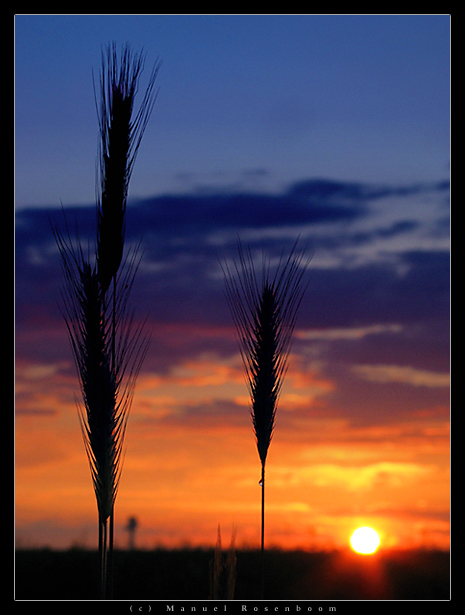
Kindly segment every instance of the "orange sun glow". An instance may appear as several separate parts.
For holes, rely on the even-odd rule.
[[[353,550],[361,554],[372,554],[376,551],[380,544],[380,539],[378,533],[373,529],[369,527],[360,527],[354,531],[350,539],[350,543]]]

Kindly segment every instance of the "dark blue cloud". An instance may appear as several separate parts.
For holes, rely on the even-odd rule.
[[[438,199],[448,188],[448,183],[402,188],[320,180],[296,182],[280,195],[252,194],[166,195],[131,203],[127,216],[127,241],[135,242],[142,238],[143,257],[135,282],[132,301],[139,315],[150,313],[150,321],[156,325],[182,323],[206,326],[230,324],[219,260],[236,256],[236,234],[249,233],[251,246],[275,256],[292,244],[289,234],[297,236],[301,228],[317,230],[311,248],[337,254],[348,248],[355,249],[376,246],[378,241],[410,237],[422,222],[416,218],[377,222],[369,205],[383,197],[438,193]],[[310,329],[351,327],[381,323],[400,323],[419,332],[418,341],[426,339],[432,326],[438,339],[433,346],[442,366],[448,353],[449,275],[449,253],[445,248],[417,249],[413,247],[383,259],[379,255],[371,262],[369,256],[362,262],[349,266],[340,258],[322,265],[310,265],[310,284],[300,312],[299,326]],[[60,259],[54,244],[50,220],[64,229],[63,213],[56,209],[27,209],[16,212],[16,319],[18,332],[43,326],[62,327],[59,309],[61,280]],[[72,237],[78,231],[82,243],[92,251],[95,233],[95,207],[66,208],[66,220]],[[198,350],[212,350],[221,343],[210,338],[197,341],[187,349],[193,354]],[[23,352],[46,352],[53,357],[59,351],[30,346],[20,346]],[[287,229],[287,237],[280,234],[281,229]]]
[[[417,184],[406,186],[391,186],[385,185],[367,184],[360,182],[353,182],[329,180],[325,179],[309,179],[296,182],[289,188],[289,193],[301,197],[307,197],[314,202],[323,202],[362,203],[367,201],[371,201],[391,196],[404,196],[435,191],[445,191],[449,190],[449,181],[445,180],[431,184]]]
[[[449,254],[444,251],[415,251],[402,254],[403,261],[406,266],[406,271],[402,276],[388,263],[375,263],[348,270],[340,269],[321,269],[310,272],[311,284],[315,297],[312,307],[312,315],[322,327],[348,327],[355,323],[368,324],[383,322],[398,322],[411,324],[420,321],[441,319],[449,313]],[[308,325],[312,324],[309,317]]]
[[[402,187],[391,187],[321,179],[299,181],[293,184],[284,192],[279,195],[241,192],[227,193],[218,192],[203,194],[179,195],[166,195],[138,201],[134,208],[138,212],[132,227],[134,231],[150,228],[152,232],[172,233],[176,235],[185,234],[196,236],[204,235],[214,229],[251,229],[267,227],[296,226],[353,221],[366,215],[368,203],[382,198],[414,195],[423,193],[448,190],[448,181],[430,185],[421,185]],[[400,226],[395,230],[403,230]]]
[[[234,237],[244,229],[279,228],[285,226],[300,227],[305,225],[353,220],[363,215],[364,207],[357,201],[342,204],[325,202],[320,193],[323,182],[315,182],[315,199],[309,199],[307,194],[301,195],[292,187],[281,195],[234,193],[171,195],[160,196],[135,202],[128,207],[126,236],[129,241],[137,241],[142,238],[146,259],[168,267],[156,278],[159,284],[164,276],[167,291],[182,282],[186,288],[195,283],[199,269],[209,261],[216,262],[218,256],[228,256],[232,245],[217,250],[209,240],[211,233],[228,231]],[[68,227],[71,237],[78,236],[85,247],[94,245],[96,228],[95,206],[83,207],[66,207],[65,215],[57,208],[23,209],[16,214],[16,273],[19,313],[23,303],[31,304],[39,297],[46,301],[51,295],[59,275],[59,263],[50,224],[57,224],[64,233]],[[174,274],[177,280],[170,279]]]
[[[137,202],[137,218],[133,226],[134,230],[142,230],[148,227],[153,231],[171,232],[175,235],[184,234],[199,236],[218,229],[235,229],[271,227],[279,227],[285,225],[303,225],[354,219],[363,215],[364,211],[363,206],[358,202],[343,204],[327,202],[319,198],[310,199],[304,194],[294,193],[292,190],[282,195],[274,195],[251,193],[180,195],[161,196]]]
[[[296,181],[280,194],[217,191],[205,194],[197,193],[159,196],[133,202],[128,208],[128,231],[131,236],[148,231],[165,236],[193,235],[197,238],[214,230],[255,228],[310,225],[314,224],[347,222],[362,218],[367,214],[369,203],[388,196],[397,197],[430,193],[445,193],[450,189],[448,180],[429,185],[397,186],[385,186],[320,179]],[[41,235],[44,239],[49,235],[50,221],[63,223],[62,214],[55,208],[21,209],[17,214],[17,235],[24,241],[37,242]],[[84,239],[94,232],[95,220],[94,207],[66,207],[66,218],[72,234],[77,228]],[[395,232],[405,230],[399,223],[394,228]]]

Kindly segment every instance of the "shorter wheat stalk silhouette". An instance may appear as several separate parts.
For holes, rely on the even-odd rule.
[[[238,246],[239,260],[234,262],[231,268],[227,263],[222,265],[226,284],[226,295],[237,331],[239,346],[245,369],[251,401],[251,414],[261,466],[260,486],[262,491],[261,510],[261,597],[264,598],[265,584],[264,545],[265,510],[265,466],[268,451],[274,430],[278,401],[287,367],[287,361],[298,310],[304,293],[303,277],[310,259],[306,259],[304,252],[297,253],[297,240],[286,260],[282,257],[274,274],[272,276],[270,262],[263,256],[261,278],[257,276],[251,252],[244,253],[240,241]]]

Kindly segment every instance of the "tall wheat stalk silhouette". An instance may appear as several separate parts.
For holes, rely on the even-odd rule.
[[[295,326],[297,314],[306,287],[303,283],[303,277],[309,261],[303,252],[297,253],[297,241],[285,260],[282,256],[273,276],[269,261],[263,256],[261,278],[257,274],[250,249],[245,253],[239,241],[238,250],[240,260],[234,261],[231,268],[226,262],[222,267],[225,275],[226,295],[237,331],[239,346],[246,373],[247,382],[251,400],[251,415],[261,466],[261,597],[264,598],[265,586],[264,538],[265,534],[265,466],[268,451],[274,430],[276,414],[279,397],[287,367],[292,335]]]
[[[128,417],[137,376],[147,349],[148,338],[143,334],[143,324],[135,324],[133,315],[127,308],[128,299],[139,261],[136,247],[124,256],[126,206],[129,183],[136,155],[155,100],[153,90],[159,64],[155,65],[138,111],[134,115],[134,102],[145,58],[143,54],[134,54],[128,44],[123,48],[119,58],[114,43],[102,55],[100,102],[98,114],[100,132],[96,254],[91,263],[90,254],[85,255],[79,240],[72,241],[67,225],[65,234],[54,227],[55,238],[61,255],[64,274],[64,314],[78,373],[84,407],[79,406],[79,417],[97,502],[99,525],[99,545],[102,599],[112,597],[112,570],[114,507],[122,467],[123,447]]]

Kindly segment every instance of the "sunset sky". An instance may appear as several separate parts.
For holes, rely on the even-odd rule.
[[[60,308],[61,270],[49,220],[63,225],[61,205],[86,246],[95,237],[95,168],[98,134],[92,78],[99,79],[101,47],[113,40],[147,51],[147,71],[159,57],[158,97],[132,176],[127,217],[127,246],[141,242],[143,255],[131,297],[137,318],[145,318],[153,339],[138,380],[128,427],[124,465],[116,506],[116,545],[126,546],[128,517],[138,518],[137,546],[214,545],[219,522],[225,544],[235,526],[238,546],[260,546],[260,466],[249,414],[249,400],[219,262],[237,256],[237,236],[257,255],[276,259],[300,237],[300,243],[314,253],[308,273],[309,286],[301,307],[267,464],[266,544],[287,548],[324,549],[348,546],[351,533],[360,525],[371,525],[381,535],[381,547],[449,547],[449,69],[449,16],[421,16],[48,16],[20,15],[15,17],[16,377],[16,546],[97,547],[97,509],[77,415],[78,382]]]

